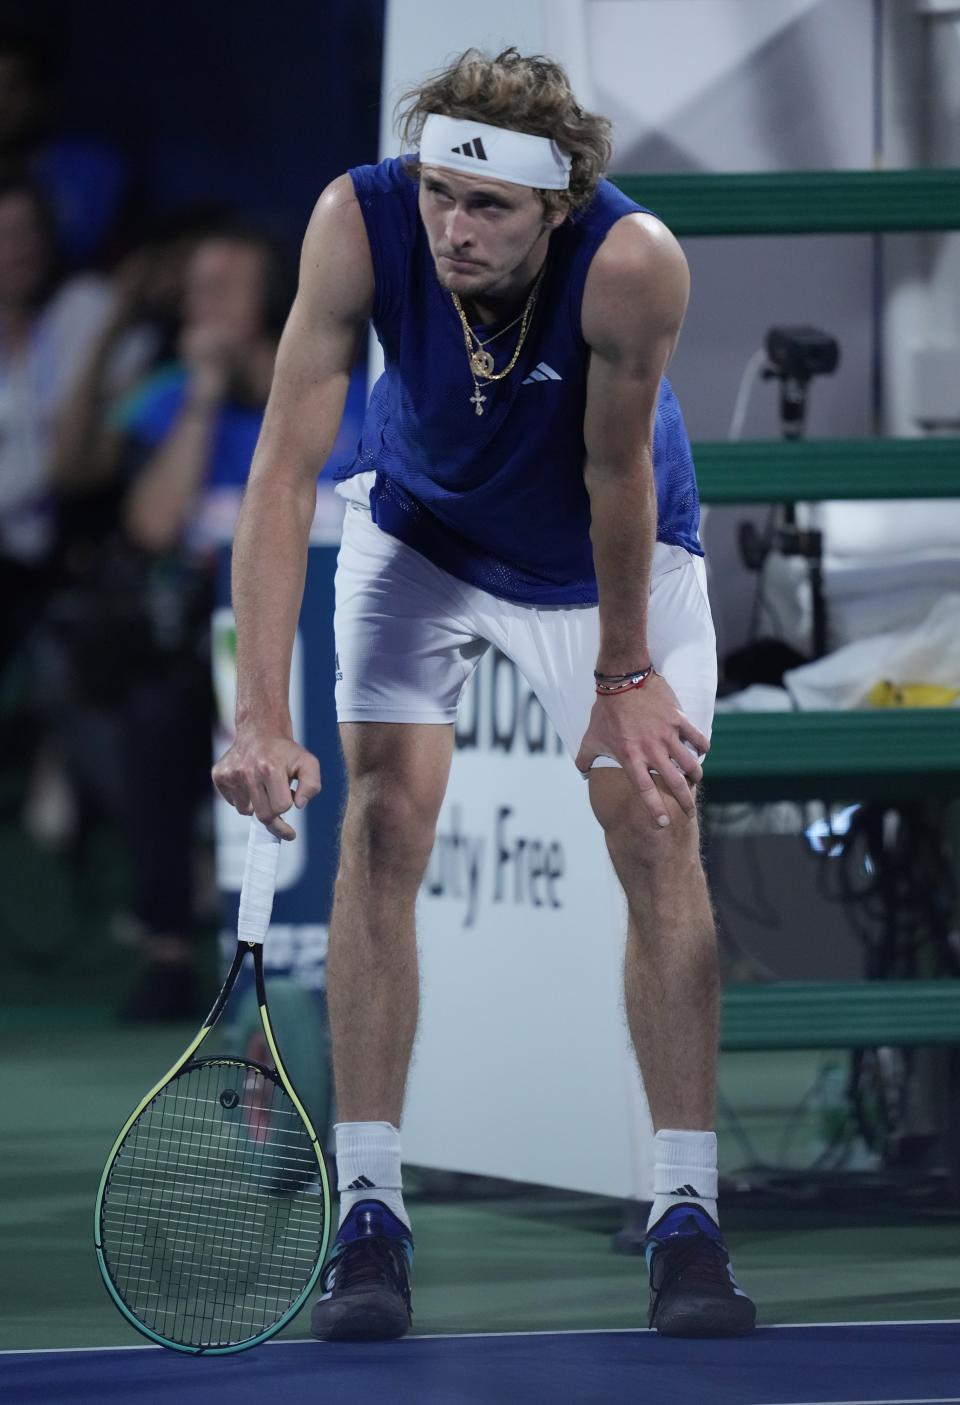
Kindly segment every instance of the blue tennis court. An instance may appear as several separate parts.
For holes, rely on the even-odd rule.
[[[388,1400],[397,1405],[494,1405],[542,1399],[564,1405],[595,1405],[638,1398],[655,1405],[847,1405],[957,1405],[960,1400],[960,1321],[869,1324],[862,1323],[771,1327],[741,1341],[673,1341],[646,1331],[526,1333],[409,1338],[401,1343],[330,1346],[302,1342],[280,1343],[230,1358],[185,1358],[152,1347],[104,1350],[15,1352],[0,1355],[0,1394],[19,1405],[73,1405],[88,1401],[146,1405],[174,1400],[180,1405],[207,1405],[214,1400],[249,1405],[280,1396],[292,1403],[314,1399],[319,1391],[340,1405]]]

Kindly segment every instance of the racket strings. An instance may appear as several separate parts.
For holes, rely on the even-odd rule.
[[[230,1345],[255,1336],[279,1320],[300,1296],[315,1270],[324,1237],[325,1203],[319,1187],[317,1153],[298,1111],[276,1076],[241,1060],[213,1059],[192,1062],[157,1095],[135,1122],[117,1152],[107,1183],[102,1210],[103,1249],[115,1284],[131,1311],[146,1327],[166,1339],[188,1346]]]

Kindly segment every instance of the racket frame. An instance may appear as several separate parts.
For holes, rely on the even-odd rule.
[[[136,1330],[157,1344],[190,1355],[226,1355],[249,1349],[270,1339],[292,1320],[302,1308],[316,1284],[326,1258],[330,1235],[331,1201],[328,1175],[321,1147],[310,1117],[292,1084],[282,1061],[269,1016],[263,967],[262,939],[240,937],[229,971],[219,993],[200,1030],[176,1062],[136,1106],[123,1125],[109,1154],[99,1183],[94,1212],[94,1236],[97,1259],[103,1281],[117,1308]],[[136,1317],[112,1281],[103,1247],[102,1218],[105,1194],[119,1149],[139,1116],[192,1059],[219,1019],[230,997],[248,951],[253,957],[256,995],[263,1031],[282,1086],[296,1108],[307,1130],[316,1159],[324,1212],[322,1240],[314,1269],[301,1292],[280,1319],[261,1332],[236,1344],[197,1346],[171,1340],[154,1331]],[[223,1057],[253,1066],[253,1061],[230,1055]],[[251,832],[251,851],[255,846],[255,835]]]

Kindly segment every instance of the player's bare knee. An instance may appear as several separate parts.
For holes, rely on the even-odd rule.
[[[624,866],[669,872],[699,862],[699,833],[696,819],[688,816],[671,793],[660,786],[662,803],[670,821],[666,827],[657,827],[648,804],[632,781],[620,769],[604,768],[591,774],[590,797],[595,816],[603,829],[608,849],[618,871]]]
[[[351,788],[343,823],[341,839],[341,869],[361,869],[378,882],[393,880],[418,885],[426,868],[434,842],[437,816],[435,806],[423,804],[416,795],[398,785],[369,784],[359,783]]]
[[[671,823],[663,829],[656,826],[647,807],[629,821],[606,830],[605,835],[608,850],[618,872],[643,870],[654,880],[659,874],[668,878],[699,864],[698,843],[689,831],[694,823],[687,818],[676,804],[667,803]]]

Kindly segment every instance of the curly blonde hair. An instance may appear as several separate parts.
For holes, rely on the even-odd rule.
[[[417,152],[424,123],[430,113],[472,120],[553,139],[571,158],[570,185],[566,191],[538,190],[546,210],[576,211],[589,203],[609,163],[611,151],[611,123],[605,118],[585,111],[575,100],[566,71],[555,61],[541,55],[522,55],[512,46],[492,57],[477,49],[468,49],[449,65],[417,87],[402,94],[397,103],[397,123],[405,151]],[[419,163],[414,157],[405,167],[414,180],[419,176]]]

